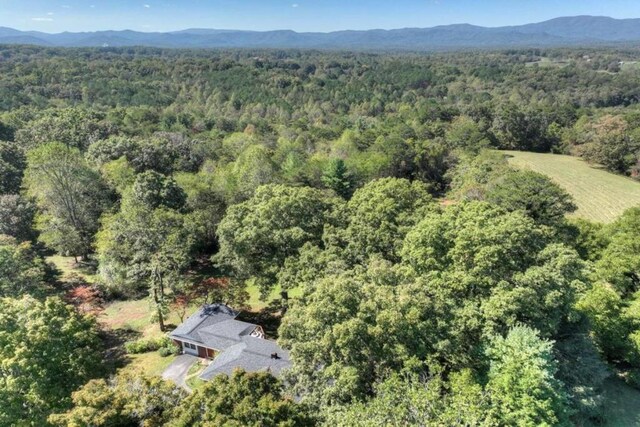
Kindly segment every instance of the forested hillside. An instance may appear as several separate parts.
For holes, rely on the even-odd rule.
[[[512,169],[501,149],[569,154],[614,174],[640,181],[640,49],[560,49],[403,55],[271,50],[204,51],[139,48],[71,49],[0,46],[0,425],[122,426],[297,425],[606,425],[610,383],[640,388],[640,206],[631,208],[607,224],[566,216],[578,209],[570,194],[543,173]],[[224,302],[267,324],[267,333],[291,354],[292,366],[280,380],[267,373],[238,373],[193,386],[192,394],[149,373],[126,369],[142,354],[155,352],[170,359],[177,349],[164,334],[202,303]],[[142,317],[126,311],[143,299]]]

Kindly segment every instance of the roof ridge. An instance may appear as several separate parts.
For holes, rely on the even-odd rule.
[[[223,303],[216,303],[212,304],[205,304],[195,313],[191,317],[197,315],[201,312],[201,320],[192,328],[184,335],[189,335],[197,329],[198,329],[200,325],[208,319],[212,315],[206,313],[206,309],[213,307],[219,308],[220,307],[224,307],[228,309],[232,314],[234,318],[230,320],[236,320],[240,313],[239,311],[236,311],[227,305]],[[226,312],[222,314],[227,314]]]

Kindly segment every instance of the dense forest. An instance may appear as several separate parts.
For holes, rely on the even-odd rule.
[[[500,149],[570,154],[617,174],[640,180],[640,49],[538,49],[430,54],[390,54],[260,50],[217,51],[140,48],[67,49],[36,47],[0,47],[0,425],[121,426],[477,425],[488,426],[582,425],[604,423],[604,383],[613,376],[640,390],[640,207],[631,209],[610,225],[566,217],[577,208],[569,194],[543,174],[512,169]],[[270,334],[291,353],[292,366],[280,380],[267,373],[238,372],[212,380],[190,394],[159,377],[118,372],[118,354],[160,350],[166,357],[177,351],[167,339],[119,342],[99,318],[106,304],[148,298],[150,320],[167,332],[171,314],[181,317],[203,302],[223,302],[250,311],[250,289],[257,289],[275,326]],[[66,277],[48,260],[55,256],[72,257],[75,266],[95,273],[95,283]]]

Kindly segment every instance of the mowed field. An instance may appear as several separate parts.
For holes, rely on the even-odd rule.
[[[631,207],[640,206],[640,182],[614,174],[590,165],[581,159],[573,156],[513,151],[503,151],[508,157],[509,163],[515,168],[532,170],[546,175],[572,195],[579,209],[571,215],[597,222],[608,223],[614,221],[622,212]]]

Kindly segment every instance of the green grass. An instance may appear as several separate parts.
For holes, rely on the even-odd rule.
[[[197,389],[206,383],[206,382],[200,379],[199,377],[204,370],[208,366],[198,361],[192,365],[187,374],[186,380],[186,384],[193,390]]]
[[[126,365],[119,370],[119,372],[133,372],[149,376],[160,376],[169,365],[175,360],[176,356],[172,355],[163,357],[156,351],[146,353],[129,355],[130,360]]]
[[[110,329],[123,329],[138,332],[143,338],[158,337],[164,334],[160,329],[157,322],[151,322],[151,307],[148,299],[144,298],[139,300],[115,301],[106,305],[103,315],[98,319],[104,326]],[[166,327],[178,326],[181,322],[177,314],[172,310],[165,320]],[[185,319],[196,311],[197,307],[193,306],[188,308]]]
[[[545,68],[558,67],[564,67],[569,65],[569,61],[565,60],[558,60],[545,57],[541,57],[540,60],[536,61],[527,62],[525,65],[529,67],[536,66]]]
[[[249,294],[249,299],[248,304],[252,311],[258,311],[266,307],[271,302],[276,299],[280,297],[280,292],[281,290],[279,286],[275,287],[269,294],[265,301],[261,299],[261,294],[260,289],[256,284],[249,283],[246,290]],[[297,288],[289,291],[288,293],[290,298],[294,298],[298,297],[302,295],[302,288]]]
[[[612,377],[607,380],[604,385],[605,399],[601,423],[588,423],[584,425],[587,427],[621,427],[640,426],[640,391],[637,390],[627,385],[620,379],[616,377]]]
[[[76,264],[74,257],[66,257],[59,255],[52,256],[46,257],[46,261],[53,264],[60,273],[61,274],[60,279],[64,281],[68,280],[71,276],[76,275],[78,276],[88,283],[95,283],[97,279],[94,269],[90,266],[82,263]]]
[[[571,216],[582,218],[597,222],[608,223],[613,221],[629,208],[640,205],[640,183],[630,178],[614,174],[590,165],[581,159],[571,156],[512,151],[504,151],[509,157],[509,163],[516,168],[532,170],[546,175],[572,195],[578,208]]]
[[[621,67],[622,70],[636,70],[640,69],[640,62],[638,61],[624,61],[624,62]]]

